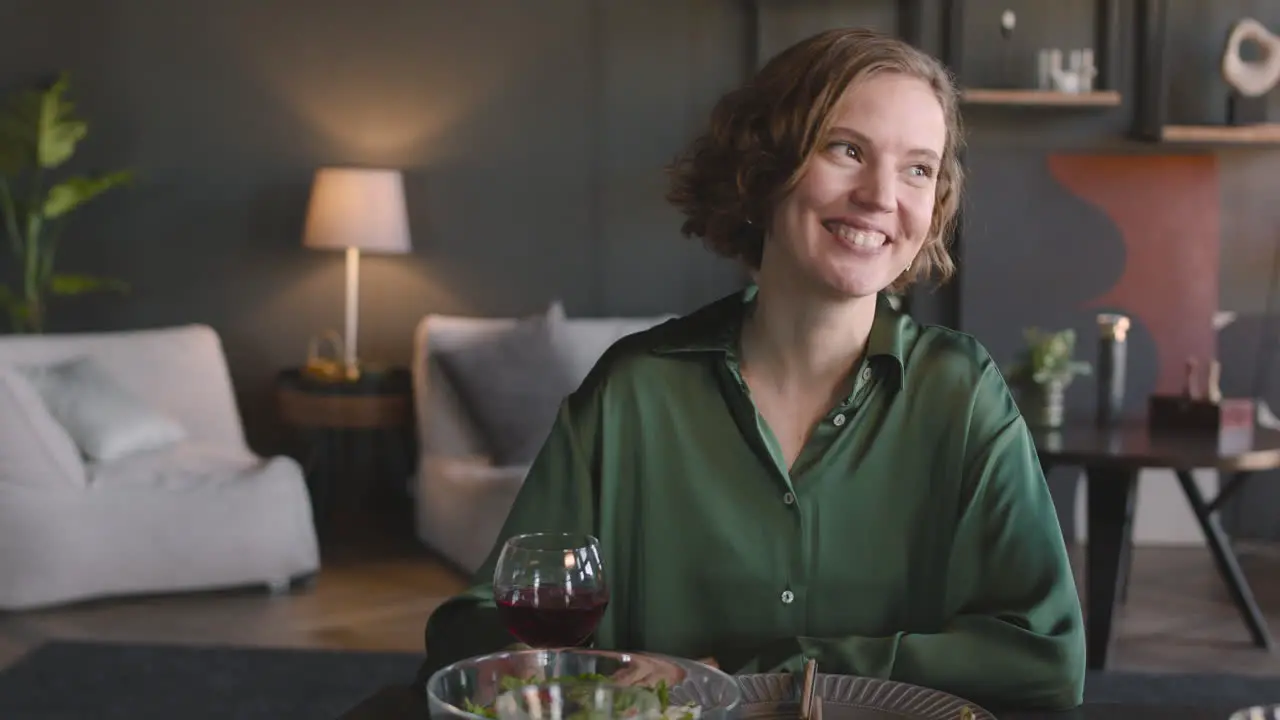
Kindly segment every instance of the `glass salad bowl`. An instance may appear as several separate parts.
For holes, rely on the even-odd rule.
[[[498,720],[497,701],[503,693],[549,682],[572,683],[601,683],[626,688],[637,688],[650,691],[659,699],[661,716],[667,720],[726,720],[741,703],[743,691],[731,676],[713,667],[690,660],[649,653],[630,653],[591,649],[564,648],[515,650],[490,654],[462,660],[440,669],[428,679],[425,688],[431,717],[443,720]]]

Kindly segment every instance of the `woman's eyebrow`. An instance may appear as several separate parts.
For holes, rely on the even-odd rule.
[[[834,136],[842,136],[868,146],[874,149],[876,144],[868,137],[864,134],[854,129],[844,126],[833,126],[830,130],[830,134]],[[935,161],[939,161],[939,155],[934,149],[921,147],[912,149],[905,154],[912,157],[921,157]]]

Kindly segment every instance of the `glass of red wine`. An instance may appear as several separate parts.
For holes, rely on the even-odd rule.
[[[599,541],[591,535],[570,533],[532,533],[514,536],[505,542],[495,569],[493,584],[494,597],[501,617],[509,632],[520,641],[534,648],[581,647],[589,643],[608,605],[609,592],[600,555]]]

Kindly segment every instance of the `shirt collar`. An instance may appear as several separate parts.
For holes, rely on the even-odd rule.
[[[757,287],[753,283],[741,291],[733,293],[667,325],[665,335],[653,348],[653,352],[664,355],[686,353],[724,353],[731,356],[735,353],[742,322],[757,293]],[[905,381],[905,363],[911,339],[915,336],[915,322],[911,317],[894,308],[885,294],[878,294],[876,312],[868,342],[868,359],[884,369],[901,389]]]

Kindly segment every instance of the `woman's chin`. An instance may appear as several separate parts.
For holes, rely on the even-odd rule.
[[[886,289],[893,282],[894,277],[878,269],[865,267],[853,267],[831,268],[824,272],[821,284],[837,297],[848,299],[871,297]]]

